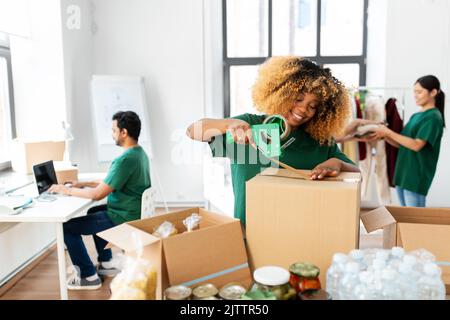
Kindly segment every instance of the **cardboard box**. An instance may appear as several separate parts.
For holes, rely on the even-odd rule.
[[[78,181],[78,168],[74,166],[70,165],[70,163],[68,163],[56,161],[57,162],[54,162],[55,171],[58,183],[63,184],[69,181]]]
[[[284,170],[279,170],[270,168],[246,183],[247,242],[252,269],[268,265],[277,265],[288,269],[291,264],[298,262],[310,262],[320,267],[320,277],[321,283],[325,288],[326,272],[332,261],[333,254],[337,252],[346,252],[359,247],[360,179],[360,173],[343,173],[339,178],[349,182],[339,181],[315,181],[300,179],[294,173]]]
[[[383,247],[387,249],[391,248],[395,246],[403,247],[407,252],[418,249],[426,249],[436,256],[438,263],[442,270],[442,277],[446,286],[447,294],[450,294],[450,208],[424,208],[402,207],[386,206],[361,214],[361,219],[367,231],[372,232],[379,229],[383,229]]]
[[[65,141],[49,141],[33,142],[23,141],[19,139],[14,139],[12,145],[12,166],[14,171],[29,174],[33,174],[33,165],[52,160],[57,161],[62,161],[64,157]]]
[[[192,287],[205,283],[212,283],[220,289],[223,285],[233,282],[237,282],[249,288],[252,282],[246,251],[244,244],[240,222],[236,219],[217,214],[198,208],[192,208],[146,219],[126,223],[97,234],[111,244],[124,249],[128,255],[135,255],[135,247],[132,235],[134,233],[139,236],[144,246],[143,257],[152,262],[158,273],[157,299],[162,299],[164,290],[170,286],[183,284]],[[156,227],[160,225],[165,221],[169,221],[175,224],[179,234],[163,239],[157,238],[151,235]],[[183,220],[194,213],[199,214],[202,218],[199,229],[188,233],[181,233],[187,230],[183,224]]]

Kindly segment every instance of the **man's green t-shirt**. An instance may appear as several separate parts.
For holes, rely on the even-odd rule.
[[[151,186],[149,160],[145,152],[140,145],[128,149],[113,161],[106,177],[103,182],[115,190],[107,197],[107,213],[111,220],[117,225],[125,222],[139,219],[141,214],[141,201],[143,192]]]
[[[246,194],[245,183],[257,175],[265,168],[273,166],[269,159],[249,145],[231,144],[227,144],[225,135],[220,136],[216,136],[209,144],[214,157],[228,157],[231,161],[231,170],[234,198],[234,217],[240,219],[244,225],[246,221],[245,209],[246,201]],[[321,145],[307,133],[305,131],[303,125],[289,135],[286,141],[293,137],[295,141],[285,149],[279,159],[280,161],[297,169],[301,169],[310,170],[322,163],[331,158],[337,158],[345,162],[353,164],[339,149],[335,143],[331,146],[325,145]],[[267,115],[244,114],[233,118],[245,121],[251,125],[262,124]]]
[[[437,108],[433,108],[426,111],[415,113],[400,134],[414,139],[418,139],[428,142],[418,153],[402,146],[399,149],[395,170],[394,181],[395,185],[407,190],[426,196],[428,192],[435,174],[440,151],[440,146],[443,133],[443,119],[440,112]]]

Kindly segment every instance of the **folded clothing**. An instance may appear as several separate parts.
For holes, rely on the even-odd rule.
[[[365,124],[367,125],[362,125],[357,127],[356,132],[354,135],[356,137],[360,138],[369,135],[374,132],[374,130],[380,127],[380,125],[376,124]]]

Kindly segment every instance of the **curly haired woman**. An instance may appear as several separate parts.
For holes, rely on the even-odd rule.
[[[284,150],[279,160],[295,168],[312,170],[311,180],[322,179],[327,176],[337,176],[341,171],[352,172],[360,171],[338,148],[333,137],[341,135],[350,114],[350,104],[348,95],[344,87],[331,73],[329,69],[325,69],[304,58],[288,56],[286,57],[271,57],[260,68],[258,77],[253,87],[253,101],[256,109],[265,115],[245,114],[227,119],[202,119],[192,124],[187,131],[187,135],[192,139],[209,143],[214,157],[227,157],[231,159],[232,180],[235,199],[234,214],[245,226],[245,182],[257,175],[263,168],[271,166],[271,162],[253,147],[251,126],[263,123],[267,116],[278,114],[286,119],[291,129],[290,137],[296,140]],[[228,130],[236,143],[230,145],[226,143],[225,134]]]

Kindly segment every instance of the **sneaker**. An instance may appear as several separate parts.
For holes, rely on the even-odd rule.
[[[99,277],[96,279],[91,281],[86,279],[87,278],[81,278],[77,275],[74,276],[68,280],[68,282],[67,286],[69,290],[95,290],[100,289],[102,285],[102,281]]]
[[[122,271],[119,269],[114,267],[110,268],[104,268],[100,262],[97,269],[97,271],[98,275],[102,277],[114,277]]]

